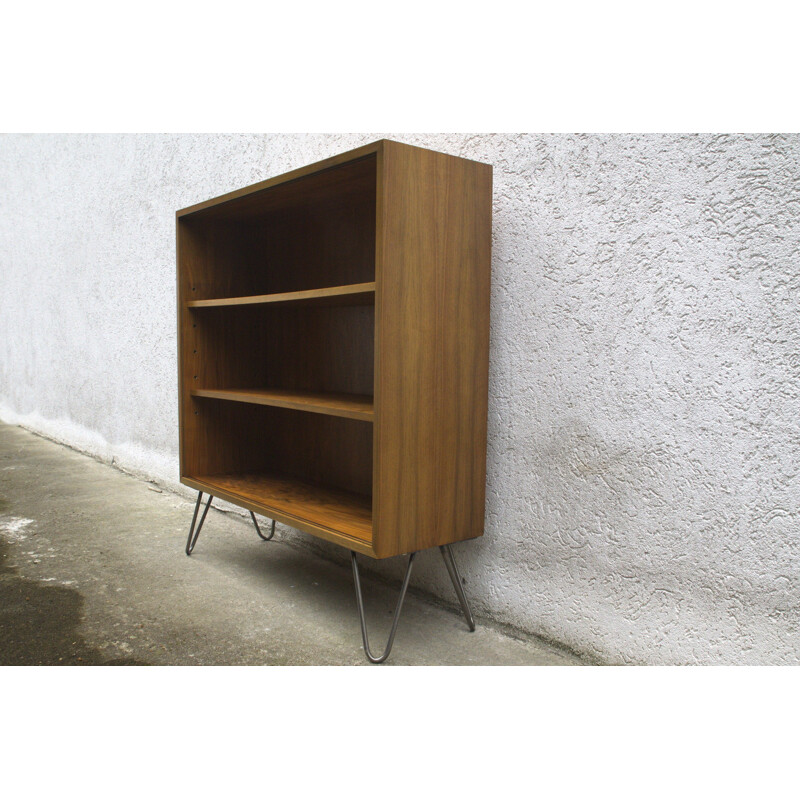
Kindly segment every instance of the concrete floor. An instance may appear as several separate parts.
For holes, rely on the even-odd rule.
[[[281,527],[272,542],[259,541],[251,524],[237,515],[211,510],[191,559],[183,551],[194,503],[20,428],[0,423],[0,664],[311,665],[365,665],[350,570],[291,544],[304,534]],[[580,660],[537,640],[513,637],[485,620],[478,619],[477,631],[470,634],[460,613],[409,592],[389,665],[573,665]],[[363,584],[375,649],[384,643],[398,589],[364,575]]]

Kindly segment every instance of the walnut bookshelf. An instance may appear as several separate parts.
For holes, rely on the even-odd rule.
[[[383,140],[177,212],[179,381],[181,481],[199,492],[188,553],[200,532],[195,525],[203,492],[368,556],[383,559],[440,545],[448,567],[455,567],[448,545],[483,534],[488,377],[492,169],[490,165]]]

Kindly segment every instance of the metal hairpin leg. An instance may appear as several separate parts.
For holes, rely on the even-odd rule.
[[[274,537],[276,521],[273,519],[271,523],[271,528],[269,536],[264,536],[262,533],[255,516],[251,510],[250,514],[258,535],[262,540],[267,541],[271,540]]]
[[[191,555],[197,541],[212,500],[213,496],[209,495],[205,508],[199,523],[195,529],[195,526],[202,498],[203,492],[199,492],[190,529],[185,551],[187,555]]]
[[[475,623],[465,595],[463,589],[461,580],[452,551],[450,544],[440,546],[440,550],[452,582],[456,591],[459,601],[470,631],[475,631]]]
[[[376,657],[371,651],[369,645],[360,580],[356,553],[351,551],[351,557],[359,616],[365,653],[369,661],[376,664],[384,662],[390,654],[398,625],[399,617],[410,579],[413,561],[416,556],[416,552],[410,554],[402,586],[393,617],[389,639],[385,650],[382,655]],[[463,590],[461,579],[450,545],[441,545],[440,550],[455,590],[470,631],[475,631],[475,622]]]
[[[204,492],[199,492],[186,545],[186,554],[190,556],[195,546],[213,498],[213,496],[209,496],[202,515],[199,522],[195,528],[202,497]],[[268,541],[273,538],[275,531],[275,519],[272,520],[270,533],[267,537],[263,535],[253,512],[249,511],[258,535],[263,541]]]
[[[410,554],[401,590],[394,613],[390,634],[386,648],[382,655],[377,657],[372,654],[369,646],[360,581],[356,553],[351,550],[351,556],[357,603],[360,620],[364,650],[369,661],[376,664],[384,662],[390,654],[398,625],[399,617],[410,579],[415,552]]]

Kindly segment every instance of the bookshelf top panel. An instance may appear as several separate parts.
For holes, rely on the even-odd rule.
[[[383,146],[383,139],[340,155],[289,172],[180,210],[176,214],[178,219],[195,220],[217,220],[254,218],[277,209],[283,209],[301,205],[311,198],[315,201],[334,196],[343,196],[364,191],[375,192],[376,156]]]

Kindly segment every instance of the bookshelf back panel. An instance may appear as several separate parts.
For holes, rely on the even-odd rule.
[[[192,346],[186,356],[192,368],[187,389],[225,389],[270,388],[373,395],[374,351],[374,306],[276,308],[260,306],[241,307],[197,309],[189,312],[196,327],[191,328]]]
[[[375,279],[376,203],[376,157],[371,157],[281,186],[181,218],[178,223],[180,235],[195,239],[202,257],[184,265],[183,300],[200,300],[307,290],[369,282]],[[328,172],[348,176],[337,185],[326,176],[325,192],[315,193],[314,188]],[[246,207],[246,213],[233,214],[228,206]]]

